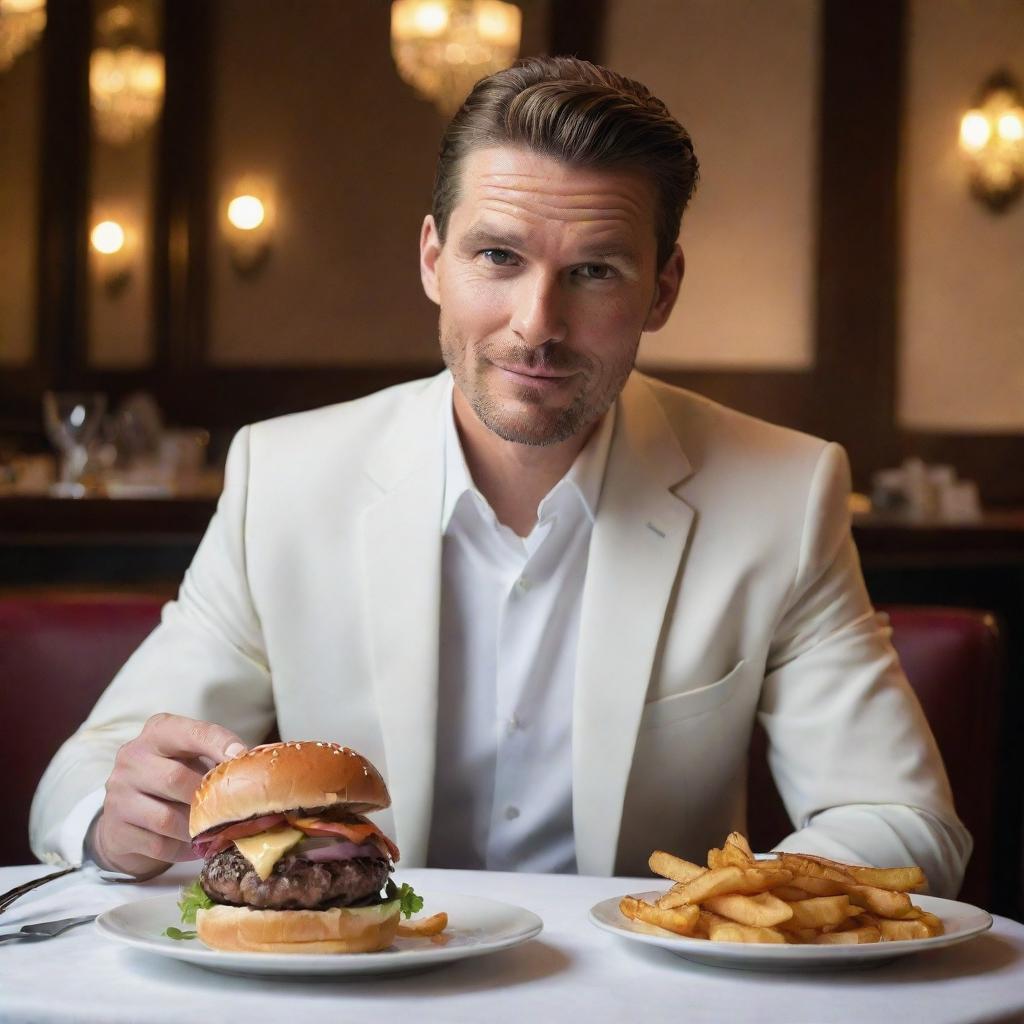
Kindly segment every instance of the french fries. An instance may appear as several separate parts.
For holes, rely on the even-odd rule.
[[[677,934],[688,935],[692,933],[700,917],[700,910],[695,906],[688,906],[675,909],[662,909],[626,895],[620,902],[620,911],[626,916]]]
[[[750,896],[734,893],[718,895],[704,901],[704,906],[714,913],[737,923],[754,927],[769,928],[787,921],[793,917],[794,912],[792,906],[768,892],[763,892],[756,896]]]
[[[439,935],[444,931],[448,923],[447,913],[441,912],[428,917],[410,920],[398,924],[397,935],[401,937],[431,937]]]
[[[675,883],[653,903],[626,895],[619,904],[623,915],[644,925],[678,935],[724,942],[814,944],[856,944],[925,938],[943,934],[942,920],[912,904],[909,892],[925,883],[923,872],[915,866],[879,868],[845,864],[814,855],[782,853],[758,861],[744,836],[734,831],[719,848],[708,850],[707,866],[695,864],[661,850],[653,852],[648,862],[653,872]]]
[[[690,881],[698,875],[705,873],[708,869],[661,851],[654,851],[649,859],[649,866],[653,872],[678,883],[685,883]]]

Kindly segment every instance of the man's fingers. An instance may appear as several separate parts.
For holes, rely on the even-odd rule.
[[[146,723],[140,738],[153,753],[166,757],[179,758],[207,757],[216,764],[245,751],[245,744],[236,734],[221,726],[170,714],[159,714],[150,718]]]
[[[153,832],[128,822],[119,822],[109,840],[108,850],[114,854],[124,853],[141,855],[166,863],[194,860],[196,856],[191,845]]]
[[[168,757],[159,757],[146,754],[130,763],[125,781],[138,791],[160,799],[189,805],[196,789],[199,785],[203,776],[188,765]]]
[[[166,838],[191,846],[188,826],[189,808],[187,804],[176,803],[154,798],[143,793],[136,793],[126,799],[121,815],[126,824],[132,825]]]

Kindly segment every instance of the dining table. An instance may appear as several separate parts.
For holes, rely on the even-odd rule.
[[[398,868],[395,881],[410,883],[426,902],[424,914],[471,901],[496,901],[537,914],[544,927],[534,938],[495,952],[396,973],[294,974],[223,973],[111,939],[94,920],[45,941],[0,941],[0,1022],[200,1022],[371,1021],[375,1024],[446,1022],[541,1024],[551,1020],[592,1024],[674,1022],[833,1024],[852,1022],[955,1024],[1024,1021],[1024,925],[996,915],[991,929],[959,944],[912,954],[881,964],[841,970],[757,970],[716,967],[684,959],[660,947],[629,941],[594,926],[588,911],[603,900],[659,888],[656,879]],[[0,915],[0,936],[31,923],[76,916],[140,910],[125,903],[174,897],[197,876],[197,862],[179,864],[155,879],[138,883],[110,881],[88,866],[27,893]],[[52,871],[51,865],[0,867],[0,892]]]

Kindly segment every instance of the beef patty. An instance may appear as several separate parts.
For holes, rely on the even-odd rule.
[[[287,855],[279,860],[267,880],[261,879],[247,859],[232,845],[205,862],[199,882],[208,896],[216,902],[265,909],[321,909],[327,906],[349,906],[377,895],[389,876],[389,865],[385,859],[359,858],[341,861],[314,862],[295,855]]]

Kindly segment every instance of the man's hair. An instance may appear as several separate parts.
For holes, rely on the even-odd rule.
[[[492,146],[519,146],[579,167],[641,171],[653,179],[657,197],[655,225],[659,269],[670,256],[678,236],[682,214],[694,190],[698,175],[698,164],[689,135],[661,101],[642,84],[600,66],[571,56],[527,58],[478,82],[447,127],[441,145],[433,195],[432,211],[440,241],[444,244],[449,216],[459,197],[459,172],[465,157],[474,150]]]

